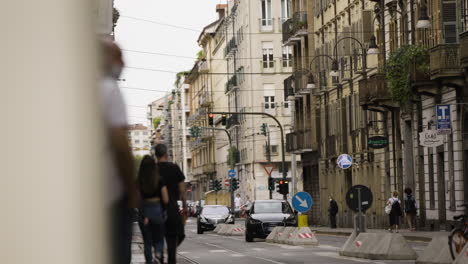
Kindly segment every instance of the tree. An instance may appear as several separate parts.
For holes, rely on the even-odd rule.
[[[153,126],[155,130],[157,129],[161,121],[161,118],[159,117],[155,118],[153,120]]]
[[[180,71],[182,72],[178,72],[176,75],[176,79],[174,85],[176,87],[178,87],[180,84],[180,82],[183,76],[188,74],[191,72],[189,71]]]
[[[114,30],[120,17],[120,13],[114,6],[113,11],[113,28]]]
[[[197,54],[197,61],[198,61],[202,60],[204,56],[203,51],[204,50],[200,50]]]

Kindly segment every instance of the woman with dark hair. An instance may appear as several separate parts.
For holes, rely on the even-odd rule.
[[[404,205],[404,209],[406,218],[410,231],[412,232],[415,230],[414,225],[415,219],[417,212],[416,202],[415,199],[412,194],[412,189],[408,187],[408,188],[405,189]]]
[[[144,244],[144,251],[146,263],[153,263],[153,255],[152,251],[154,247],[156,260],[163,264],[164,232],[164,216],[162,203],[167,204],[169,199],[167,189],[160,175],[158,166],[154,159],[150,155],[145,155],[141,161],[138,176],[138,182],[139,188],[143,201],[141,211],[142,224],[141,225]]]

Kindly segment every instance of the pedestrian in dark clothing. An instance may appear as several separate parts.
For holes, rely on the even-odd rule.
[[[395,232],[398,233],[399,222],[400,218],[402,215],[401,202],[398,198],[399,193],[396,191],[394,191],[392,196],[387,202],[388,205],[391,205],[391,210],[389,215],[390,225],[389,230],[387,231],[392,232],[393,227],[395,227]]]
[[[337,202],[332,198],[334,197],[330,196],[330,203],[328,211],[329,211],[330,224],[331,228],[337,228],[336,221],[336,216],[338,212],[338,207]]]
[[[412,194],[412,189],[410,188],[406,188],[405,191],[406,197],[405,195],[404,202],[404,209],[406,218],[410,231],[412,232],[415,230],[414,225],[415,218],[417,213],[416,201]]]
[[[185,186],[185,177],[179,167],[175,164],[168,162],[168,148],[163,144],[159,144],[155,146],[154,152],[158,161],[159,171],[164,183],[167,187],[169,195],[169,201],[166,209],[167,217],[165,228],[166,228],[166,239],[168,255],[168,264],[176,264],[176,247],[181,244],[185,237],[184,227],[187,215],[187,210]],[[183,211],[181,216],[179,211],[179,207],[177,203],[178,200],[182,201]]]
[[[168,204],[169,198],[168,192],[163,180],[160,175],[158,166],[155,161],[151,156],[147,155],[143,157],[138,174],[138,183],[143,202],[140,212],[141,217],[140,228],[141,228],[144,242],[144,252],[146,263],[154,263],[152,250],[155,249],[155,257],[158,262],[163,264],[164,231],[164,216],[162,203]]]

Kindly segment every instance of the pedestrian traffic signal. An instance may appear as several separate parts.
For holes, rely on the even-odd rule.
[[[261,125],[261,129],[262,135],[266,136],[267,134],[267,125],[268,124],[264,123]]]
[[[224,127],[225,126],[227,122],[227,115],[226,114],[222,114],[221,123]]]
[[[214,124],[214,114],[210,113],[208,115],[208,124],[209,126],[213,126]]]
[[[287,181],[280,180],[278,185],[277,188],[277,192],[283,195],[287,195],[289,192],[289,182]]]
[[[268,180],[268,189],[271,191],[273,191],[275,187],[275,180],[273,178],[269,177]]]
[[[239,183],[237,178],[232,178],[231,181],[230,188],[231,186],[231,191],[234,191],[238,189],[239,187]]]

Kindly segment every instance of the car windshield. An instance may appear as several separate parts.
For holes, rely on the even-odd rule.
[[[253,209],[253,213],[283,213],[287,214],[292,213],[292,211],[289,205],[285,202],[266,202],[262,203],[255,203]]]
[[[204,207],[202,213],[202,214],[207,215],[225,215],[229,214],[229,211],[227,207],[223,207],[219,206],[221,207]]]

